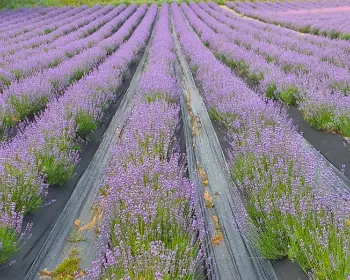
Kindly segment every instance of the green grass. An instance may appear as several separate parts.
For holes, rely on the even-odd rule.
[[[77,113],[76,118],[77,131],[77,135],[84,139],[92,132],[97,129],[98,125],[98,123],[87,113],[83,111],[81,111]]]
[[[19,237],[19,234],[12,228],[4,226],[0,226],[0,239],[2,243],[0,247],[0,263],[1,263],[5,262],[12,253],[18,251],[19,247],[17,242]]]
[[[81,269],[80,267],[81,257],[80,258],[78,249],[74,248],[70,253],[68,257],[63,260],[53,271],[49,271],[45,269],[40,272],[40,278],[48,278],[54,280],[74,280],[75,278],[75,273],[81,276],[85,274],[84,273]]]
[[[319,130],[328,131],[332,131],[336,130],[336,125],[334,122],[334,108],[331,107],[326,105],[320,105],[316,108],[312,108],[314,109],[310,112],[303,111],[304,115],[304,119],[308,121],[312,126]]]

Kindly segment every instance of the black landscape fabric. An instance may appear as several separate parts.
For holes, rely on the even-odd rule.
[[[342,135],[330,133],[319,131],[312,127],[304,120],[302,115],[300,111],[295,107],[288,107],[288,114],[292,119],[294,124],[298,126],[298,131],[303,133],[303,137],[331,163],[340,171],[342,169],[342,165],[345,165],[345,170],[344,175],[350,180],[350,145]]]

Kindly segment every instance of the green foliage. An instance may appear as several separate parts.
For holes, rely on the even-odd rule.
[[[296,216],[288,216],[286,219],[286,226],[291,233],[289,237],[289,258],[296,261],[302,266],[304,270],[309,271],[312,269],[314,275],[313,279],[318,279],[322,280],[331,279],[346,279],[350,272],[349,262],[350,257],[344,249],[345,244],[347,243],[350,237],[350,224],[348,220],[346,225],[339,225],[324,209],[318,210],[314,209],[310,200],[307,200],[307,207],[309,210],[301,219],[302,213],[298,212]],[[321,245],[319,239],[321,235],[325,243]],[[305,206],[305,201],[302,202]]]
[[[269,55],[265,55],[265,57],[266,61],[270,63],[275,61],[275,58],[273,56]]]
[[[77,68],[72,75],[69,80],[69,84],[72,84],[73,82],[78,80],[82,78],[86,73],[87,72],[83,69],[79,68]]]
[[[238,116],[234,114],[230,113],[224,114],[219,113],[214,107],[211,107],[208,111],[208,113],[211,119],[222,123],[227,125],[236,120]]]
[[[291,86],[286,89],[279,92],[278,97],[283,103],[290,105],[296,105],[297,103],[298,97],[297,99],[298,90],[295,86]]]
[[[12,178],[16,178],[16,188],[11,190],[11,201],[15,202],[16,206],[16,211],[21,211],[23,208],[25,213],[33,212],[41,205],[42,201],[42,195],[39,190],[39,186],[35,183],[35,178],[28,177],[28,173],[26,168],[23,169],[14,164],[9,163],[5,165],[5,173]],[[5,195],[8,191],[8,186],[6,180],[0,179],[0,191]]]
[[[248,74],[248,78],[254,85],[258,85],[260,82],[260,81],[264,79],[264,73],[262,72],[252,72]]]
[[[1,200],[16,204],[15,211],[18,212],[24,211],[24,215],[29,212],[34,212],[42,204],[43,196],[40,184],[37,179],[37,174],[35,173],[37,169],[38,165],[29,165],[23,164],[22,158],[15,153],[12,161],[5,162],[3,166],[3,171],[5,175],[0,177],[0,186]],[[11,196],[7,195],[11,194]]]
[[[330,37],[332,39],[336,39],[341,37],[341,33],[335,30],[332,30],[328,32],[328,37]]]
[[[8,227],[4,226],[0,226],[0,238],[1,242],[0,249],[0,263],[2,263],[6,261],[11,254],[19,250],[19,247],[17,242],[19,238],[19,236],[15,229]]]
[[[74,248],[70,253],[68,257],[63,260],[62,263],[59,264],[56,269],[52,271],[48,271],[47,269],[42,270],[40,273],[40,280],[43,276],[43,278],[48,278],[54,280],[72,280],[76,279],[75,277],[75,273],[76,273],[81,276],[85,275],[85,273],[81,270],[80,266],[81,260],[78,249]]]
[[[266,92],[266,97],[270,99],[275,100],[276,98],[277,87],[275,83],[272,83],[267,87]]]
[[[57,274],[68,274],[72,276],[74,276],[74,272],[77,271],[79,271],[79,266],[81,259],[79,256],[78,250],[74,249],[73,249],[70,254],[69,257],[64,260],[54,271]]]
[[[12,70],[10,71],[17,80],[21,79],[23,76],[23,72],[19,70],[15,69],[16,70]]]
[[[48,98],[44,96],[40,98],[34,102],[28,101],[26,97],[22,97],[20,100],[17,96],[12,95],[14,96],[11,96],[11,102],[13,106],[16,111],[15,115],[17,119],[15,120],[17,121],[21,120],[26,117],[31,116],[37,113],[41,110],[44,109],[48,101]]]
[[[320,29],[318,28],[314,28],[311,30],[311,34],[316,35],[318,35],[320,31]]]
[[[46,181],[48,184],[57,185],[61,186],[73,176],[74,168],[74,164],[68,164],[64,162],[57,160],[55,156],[48,153],[38,154],[38,159],[41,161],[40,168],[45,174],[46,176]]]
[[[223,119],[222,115],[218,113],[216,109],[213,107],[211,107],[208,111],[208,113],[211,119],[221,122],[223,121]]]
[[[146,102],[148,103],[152,103],[157,101],[164,100],[169,103],[175,103],[176,101],[170,98],[167,94],[160,92],[155,92],[157,93],[150,94],[150,93],[146,95]]]
[[[44,145],[39,150],[35,151],[36,158],[39,169],[45,175],[45,179],[48,184],[58,185],[61,186],[73,176],[75,164],[72,158],[75,145],[76,141],[72,137],[68,131],[62,131],[59,136],[51,137],[46,137]]]
[[[345,33],[340,35],[340,39],[349,40],[350,40],[350,33]]]
[[[236,70],[238,75],[249,76],[250,73],[249,68],[245,61],[241,60],[234,60],[230,59],[227,55],[220,53],[215,53],[215,56],[229,67],[232,69]],[[262,75],[257,74],[257,77],[259,77]]]
[[[334,114],[335,108],[331,106],[325,105],[317,105],[317,107],[309,108],[307,111],[303,110],[304,119],[308,121],[312,126],[319,130],[323,130],[324,131],[341,133],[346,137],[350,137],[350,115],[341,113]]]
[[[66,52],[65,54],[68,58],[72,58],[75,54],[74,53]]]
[[[87,112],[81,111],[77,113],[76,117],[77,135],[82,138],[85,139],[92,131],[96,130],[98,125],[96,121],[87,113]]]
[[[317,108],[313,108],[312,112],[304,112],[304,118],[314,127],[319,130],[323,130],[327,131],[334,130],[336,126],[333,121],[334,117],[333,109],[328,106],[326,106],[318,105]]]
[[[257,160],[252,153],[245,157],[241,156],[237,157],[231,171],[232,177],[234,180],[238,180],[242,185],[246,177],[255,182],[259,180],[260,185],[258,190],[247,190],[246,209],[250,219],[256,230],[256,234],[251,237],[251,240],[265,258],[272,259],[279,259],[288,255],[288,243],[287,234],[284,225],[284,218],[282,213],[277,209],[269,209],[268,214],[266,212],[266,205],[272,201],[278,201],[280,196],[285,195],[289,190],[288,182],[279,182],[279,184],[273,184],[271,179],[269,176],[270,159],[268,157]]]
[[[346,137],[350,137],[350,116],[348,115],[341,115],[343,116],[339,116],[336,121],[337,127],[338,130]]]
[[[56,29],[50,29],[48,28],[44,30],[44,34],[48,34],[54,31]]]
[[[307,25],[299,28],[299,32],[306,33],[310,33],[311,31],[311,26],[309,25]]]
[[[62,61],[58,58],[54,60],[49,63],[49,67],[52,68],[58,66],[61,62]]]
[[[1,75],[0,76],[0,80],[5,86],[9,86],[11,83],[7,78]]]

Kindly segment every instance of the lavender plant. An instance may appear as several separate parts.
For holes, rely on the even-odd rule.
[[[20,248],[30,236],[29,233],[31,228],[31,224],[27,225],[24,231],[22,231],[23,217],[23,212],[16,212],[16,207],[14,203],[0,203],[0,241],[0,263],[5,262],[10,255],[14,252],[20,249]]]

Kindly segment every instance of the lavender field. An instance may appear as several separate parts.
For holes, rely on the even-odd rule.
[[[350,38],[349,18],[350,8],[350,3],[345,0],[330,1],[332,2],[324,1],[314,2],[310,1],[294,2],[262,2],[250,3],[248,2],[228,3],[228,7],[234,7],[238,11],[247,15],[261,19],[261,20],[277,24],[306,33],[311,33],[317,35],[327,36],[331,38],[339,38],[349,40]]]
[[[228,2],[224,7],[212,2],[191,3],[110,5],[22,8],[0,12],[0,279],[47,279],[60,280],[81,279],[166,280],[181,279],[350,280],[350,103],[350,47],[348,26],[350,6],[345,0],[330,2]]]

